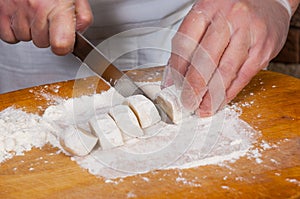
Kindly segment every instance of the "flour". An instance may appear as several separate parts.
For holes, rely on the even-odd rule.
[[[56,138],[51,134],[48,128],[48,125],[44,122],[40,116],[26,113],[21,110],[15,109],[12,107],[10,107],[1,112],[0,113],[0,163],[17,155],[17,156],[24,155],[24,152],[28,151],[32,149],[32,147],[40,148],[44,146],[46,142],[51,142],[55,143]]]
[[[146,134],[153,135],[144,139],[140,139],[135,142],[127,144],[118,148],[115,148],[108,151],[96,150],[86,157],[73,157],[72,159],[78,163],[84,168],[88,169],[90,173],[108,178],[124,177],[140,173],[145,173],[155,169],[173,169],[177,168],[184,169],[204,165],[221,163],[227,160],[233,161],[246,154],[250,148],[255,132],[244,122],[238,119],[238,115],[232,108],[228,107],[213,117],[204,119],[198,119],[195,115],[185,119],[181,125],[168,125],[164,123],[159,123],[147,131]]]
[[[225,161],[229,161],[233,162],[240,157],[245,155],[250,148],[257,134],[250,126],[239,118],[241,110],[234,106],[227,106],[221,111],[212,117],[199,119],[197,116],[191,116],[186,118],[178,125],[168,124],[160,122],[146,129],[144,137],[137,139],[128,140],[123,146],[107,150],[94,149],[89,155],[82,157],[70,157],[82,167],[88,170],[91,174],[111,179],[144,173],[154,170],[175,169],[183,169],[210,164],[219,164]],[[90,132],[88,121],[93,117],[100,114],[106,113],[110,107],[120,104],[125,100],[113,88],[103,93],[64,100],[55,105],[48,107],[42,117],[11,108],[6,109],[0,113],[0,163],[16,155],[23,155],[23,152],[29,150],[33,147],[41,148],[47,143],[59,148],[67,154],[69,154],[60,147],[58,140],[63,134],[65,130],[70,127],[80,127]],[[183,179],[177,179],[184,183]],[[154,89],[150,85],[149,89]],[[145,83],[143,87],[147,87]]]

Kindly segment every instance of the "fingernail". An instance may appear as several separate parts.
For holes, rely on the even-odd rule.
[[[195,112],[195,115],[199,116],[200,118],[209,117],[213,115],[214,113],[210,111],[205,111],[201,109],[197,109]]]

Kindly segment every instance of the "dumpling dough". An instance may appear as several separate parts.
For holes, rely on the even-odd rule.
[[[160,85],[161,85],[160,82],[135,82],[139,87],[147,96],[148,97],[152,100],[156,100],[155,99],[157,95],[161,90]]]
[[[73,155],[82,156],[84,156],[90,153],[95,146],[98,140],[99,139],[83,129],[71,126],[67,128],[60,138],[60,143],[63,148],[68,152]]]
[[[152,101],[142,95],[134,95],[127,98],[126,99],[123,104],[125,104],[129,106],[133,111],[138,119],[139,123],[142,128],[146,128],[151,126],[155,124],[161,120],[161,118],[158,111]]]
[[[118,105],[116,106],[111,108],[109,112],[110,116],[113,118],[117,125],[121,130],[122,132],[128,136],[133,137],[140,137],[144,135],[143,131],[140,127],[138,120],[132,110],[126,105]]]
[[[191,113],[185,109],[184,108],[181,102],[179,97],[180,95],[178,91],[176,90],[175,86],[171,86],[160,91],[160,92],[157,96],[156,101],[165,112],[175,124],[179,124],[182,120],[184,118],[192,114]]]
[[[100,145],[103,150],[114,148],[120,146],[124,144],[121,132],[120,130],[113,119],[106,113],[101,115],[100,115],[96,118],[92,118],[89,122],[90,127],[92,131],[99,139]]]

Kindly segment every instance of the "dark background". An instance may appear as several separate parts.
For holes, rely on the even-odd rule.
[[[268,67],[268,69],[274,71],[284,73],[296,77],[300,78],[300,5],[292,18],[290,26],[290,28],[288,36],[287,41],[284,47],[277,57],[274,59]]]

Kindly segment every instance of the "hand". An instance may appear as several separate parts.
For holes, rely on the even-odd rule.
[[[64,55],[72,51],[75,39],[75,31],[84,31],[91,23],[93,19],[92,13],[89,5],[88,0],[11,0],[0,0],[0,39],[1,39],[9,43],[16,43],[20,41],[28,41],[32,40],[37,47],[45,48],[51,46],[53,52],[58,55]]]
[[[285,42],[289,27],[290,16],[285,7],[284,7],[275,0],[226,0],[198,0],[185,18],[172,41],[172,53],[164,75],[162,86],[167,87],[173,84],[179,89],[182,89],[181,98],[184,107],[200,116],[210,116],[227,103],[231,101],[249,82],[255,74],[268,65],[269,61],[277,55],[283,46]]]

